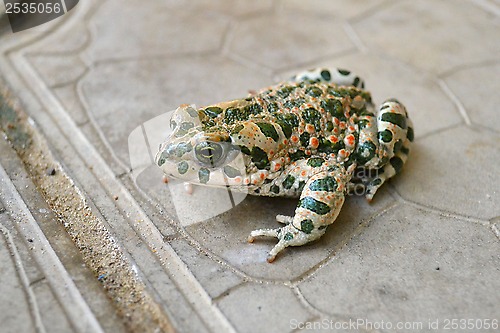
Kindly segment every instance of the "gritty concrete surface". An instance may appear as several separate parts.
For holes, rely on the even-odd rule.
[[[142,2],[117,0],[95,1],[81,1],[70,13],[39,27],[13,34],[4,15],[0,17],[0,247],[0,319],[2,332],[160,332],[293,332],[297,331],[370,332],[498,332],[500,300],[500,151],[499,104],[500,6],[495,0],[446,0],[266,1],[201,1],[167,0]],[[321,240],[305,247],[288,249],[271,265],[264,260],[274,241],[245,242],[251,229],[277,226],[274,215],[293,213],[296,200],[247,197],[232,209],[201,221],[185,221],[170,188],[161,182],[161,173],[155,166],[130,164],[143,151],[130,149],[128,136],[137,130],[146,132],[162,115],[184,103],[203,105],[244,96],[250,91],[284,79],[300,70],[319,66],[348,68],[363,77],[376,102],[395,96],[406,105],[414,122],[416,139],[403,173],[383,187],[370,205],[361,197],[349,196],[339,216]],[[199,207],[214,205],[216,194],[196,188],[192,198],[207,197]],[[156,136],[149,146],[157,148]]]

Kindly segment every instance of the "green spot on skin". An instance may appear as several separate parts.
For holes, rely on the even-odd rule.
[[[393,151],[395,152],[393,153],[396,153],[400,151],[402,147],[403,142],[401,141],[403,140],[399,140],[395,143]]]
[[[369,92],[363,91],[361,92],[361,96],[367,103],[371,103],[372,101],[371,94]]]
[[[266,105],[266,107],[268,112],[273,113],[275,113],[280,110],[279,109],[278,104],[275,102],[273,102]]]
[[[288,232],[284,235],[283,239],[286,241],[289,241],[293,239],[293,234],[289,232]]]
[[[307,166],[308,165],[312,167],[319,167],[324,163],[324,159],[323,158],[315,157],[314,158],[310,158],[307,162]]]
[[[334,178],[330,176],[328,176],[322,179],[318,179],[314,181],[309,185],[309,189],[313,191],[320,191],[333,192],[337,189],[337,184]]]
[[[285,179],[282,184],[285,189],[290,189],[293,185],[295,181],[295,177],[291,175],[288,175]]]
[[[306,93],[311,96],[316,97],[320,97],[323,93],[323,92],[319,87],[311,86],[313,87],[309,87],[306,89]]]
[[[373,186],[377,186],[381,184],[382,182],[383,181],[379,178],[377,178],[373,180],[370,185]]]
[[[299,181],[298,187],[297,191],[299,192],[303,192],[302,191],[306,183],[305,181]]]
[[[403,146],[401,149],[401,153],[402,152],[407,155],[409,154],[409,149]]]
[[[370,141],[366,141],[361,144],[357,147],[356,156],[358,163],[363,165],[364,164],[370,160],[375,156],[376,147],[374,143]]]
[[[302,112],[302,117],[307,123],[312,124],[315,128],[318,132],[321,128],[321,113],[317,110],[313,108],[309,108],[303,111]]]
[[[343,140],[339,140],[337,143],[333,143],[326,138],[322,137],[318,137],[319,143],[320,142],[317,150],[320,152],[326,153],[328,154],[332,153],[336,153],[341,149],[345,147]]]
[[[358,85],[360,81],[359,77],[355,77],[354,81],[353,82],[353,86],[357,86]]]
[[[338,72],[343,75],[345,75],[345,76],[350,74],[350,71],[349,70],[339,69],[338,68]]]
[[[412,127],[408,127],[407,132],[407,137],[410,142],[413,142],[414,138],[414,132]]]
[[[386,112],[381,115],[380,119],[383,121],[389,122],[398,126],[404,129],[407,129],[406,118],[404,115],[396,113]]]
[[[248,147],[240,145],[239,147],[241,152],[247,155],[251,155],[251,152]]]
[[[297,98],[295,99],[286,101],[284,104],[284,107],[291,109],[295,107],[299,107],[303,104],[305,103],[305,99],[301,98]]]
[[[328,112],[333,116],[337,117],[341,117],[344,116],[344,112],[342,104],[339,100],[333,99],[328,99],[321,102],[321,106]]]
[[[307,234],[309,234],[314,230],[314,226],[312,220],[308,219],[306,219],[301,221],[301,231],[302,231]]]
[[[276,116],[278,120],[283,122],[286,123],[292,127],[297,127],[299,123],[298,119],[296,115],[292,113],[288,113],[286,114],[280,114],[276,115]]]
[[[298,150],[294,153],[289,153],[289,158],[290,156],[291,161],[296,161],[302,159],[306,156],[305,152],[301,150]]]
[[[234,178],[238,176],[241,176],[241,174],[239,170],[235,168],[228,165],[226,166],[224,166],[223,170],[226,175],[230,178]]]
[[[204,109],[204,113],[211,118],[215,118],[216,117],[221,113],[222,113],[222,109],[219,107],[208,107]]]
[[[277,123],[281,128],[286,138],[289,139],[292,133],[292,127],[287,123],[281,120],[276,120]]]
[[[251,155],[252,161],[258,169],[264,169],[269,168],[269,162],[268,157],[266,152],[260,148],[256,146],[255,145],[252,149]]]
[[[255,104],[251,104],[244,107],[245,112],[247,115],[252,114],[256,115],[262,113],[263,109],[262,106],[256,103]]]
[[[187,162],[185,161],[180,161],[182,162],[178,163],[177,167],[179,174],[185,174],[188,170],[189,166]]]
[[[279,186],[275,185],[272,185],[270,188],[270,190],[272,193],[279,194],[280,190]]]
[[[379,140],[383,141],[383,142],[387,143],[391,141],[393,137],[393,135],[391,131],[387,129],[383,130],[385,131],[378,132],[378,136]]]
[[[322,70],[320,74],[322,78],[326,81],[330,81],[331,77],[331,75],[329,71],[327,70]]]
[[[300,135],[300,141],[303,147],[307,147],[309,144],[310,134],[307,132],[305,132]]]
[[[283,87],[277,91],[277,94],[282,98],[286,98],[295,88],[296,87],[289,86],[285,86]]]
[[[170,120],[170,126],[173,131],[177,126],[177,122],[174,120]]]
[[[327,126],[326,130],[329,132],[331,132],[333,130],[334,126],[332,121],[328,121],[326,125]]]
[[[175,148],[175,153],[177,157],[181,157],[186,153],[191,151],[192,149],[192,145],[189,143],[180,142]]]
[[[307,209],[317,214],[322,215],[326,214],[330,211],[330,207],[326,204],[311,197],[306,197],[301,199],[299,203],[299,207],[302,208]]]
[[[180,137],[184,135],[188,132],[188,130],[194,127],[194,124],[190,122],[182,122],[175,132],[175,136],[178,137]]]
[[[396,173],[398,173],[400,172],[402,168],[404,163],[403,162],[399,157],[395,156],[396,157],[391,158],[389,162],[393,167],[395,169]]]
[[[248,118],[248,113],[245,111],[238,108],[236,108],[230,107],[225,110],[224,115],[224,122],[228,124],[232,124],[236,121],[240,121],[247,120]]]
[[[275,128],[272,124],[268,123],[256,123],[256,124],[264,135],[272,139],[276,142],[279,140],[279,136]]]
[[[205,168],[201,168],[198,173],[198,175],[200,183],[205,184],[209,181],[210,176],[210,172],[209,170]]]
[[[158,159],[158,166],[160,166],[161,167],[166,161],[169,156],[169,152],[168,154],[167,150],[164,150],[160,155],[160,157]]]

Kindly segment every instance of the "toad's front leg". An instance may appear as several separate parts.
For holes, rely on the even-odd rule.
[[[300,246],[320,238],[325,232],[327,226],[334,222],[344,202],[347,176],[345,169],[341,168],[336,168],[332,171],[323,171],[314,175],[307,181],[301,194],[299,203],[295,211],[294,217],[288,219],[278,214],[280,222],[291,222],[282,227],[274,229],[260,229],[251,232],[248,241],[253,242],[255,237],[261,236],[276,237],[279,241],[269,253],[267,260],[269,262],[273,262],[277,254],[289,246]]]

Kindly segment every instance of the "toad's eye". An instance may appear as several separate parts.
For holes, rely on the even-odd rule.
[[[209,141],[205,141],[198,143],[195,147],[195,155],[198,160],[204,165],[214,167],[220,165],[220,163],[224,161],[224,150],[222,146],[218,143],[213,142]]]

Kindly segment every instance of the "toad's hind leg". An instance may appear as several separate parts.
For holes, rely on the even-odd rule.
[[[290,81],[297,82],[305,81],[322,82],[330,82],[340,86],[355,86],[353,87],[364,89],[364,81],[360,77],[348,70],[340,69],[336,68],[332,69],[322,68],[317,68],[305,71],[304,71],[297,74],[290,79]]]
[[[380,106],[377,116],[377,139],[376,141],[377,151],[373,159],[366,163],[371,169],[377,171],[368,184],[365,196],[370,201],[378,189],[387,180],[400,172],[407,159],[410,149],[410,145],[413,140],[413,126],[411,121],[408,116],[406,109],[401,103],[394,99],[389,99]]]
[[[300,246],[320,238],[324,233],[328,225],[334,222],[343,204],[345,195],[345,191],[349,173],[342,168],[337,168],[332,171],[323,171],[314,175],[307,181],[301,194],[299,203],[295,211],[295,214],[291,222],[282,227],[275,229],[260,229],[251,232],[248,241],[253,242],[255,238],[260,236],[273,237],[277,238],[278,242],[269,253],[267,261],[272,263],[279,252],[289,246]],[[283,219],[282,223],[290,220],[288,219]]]

